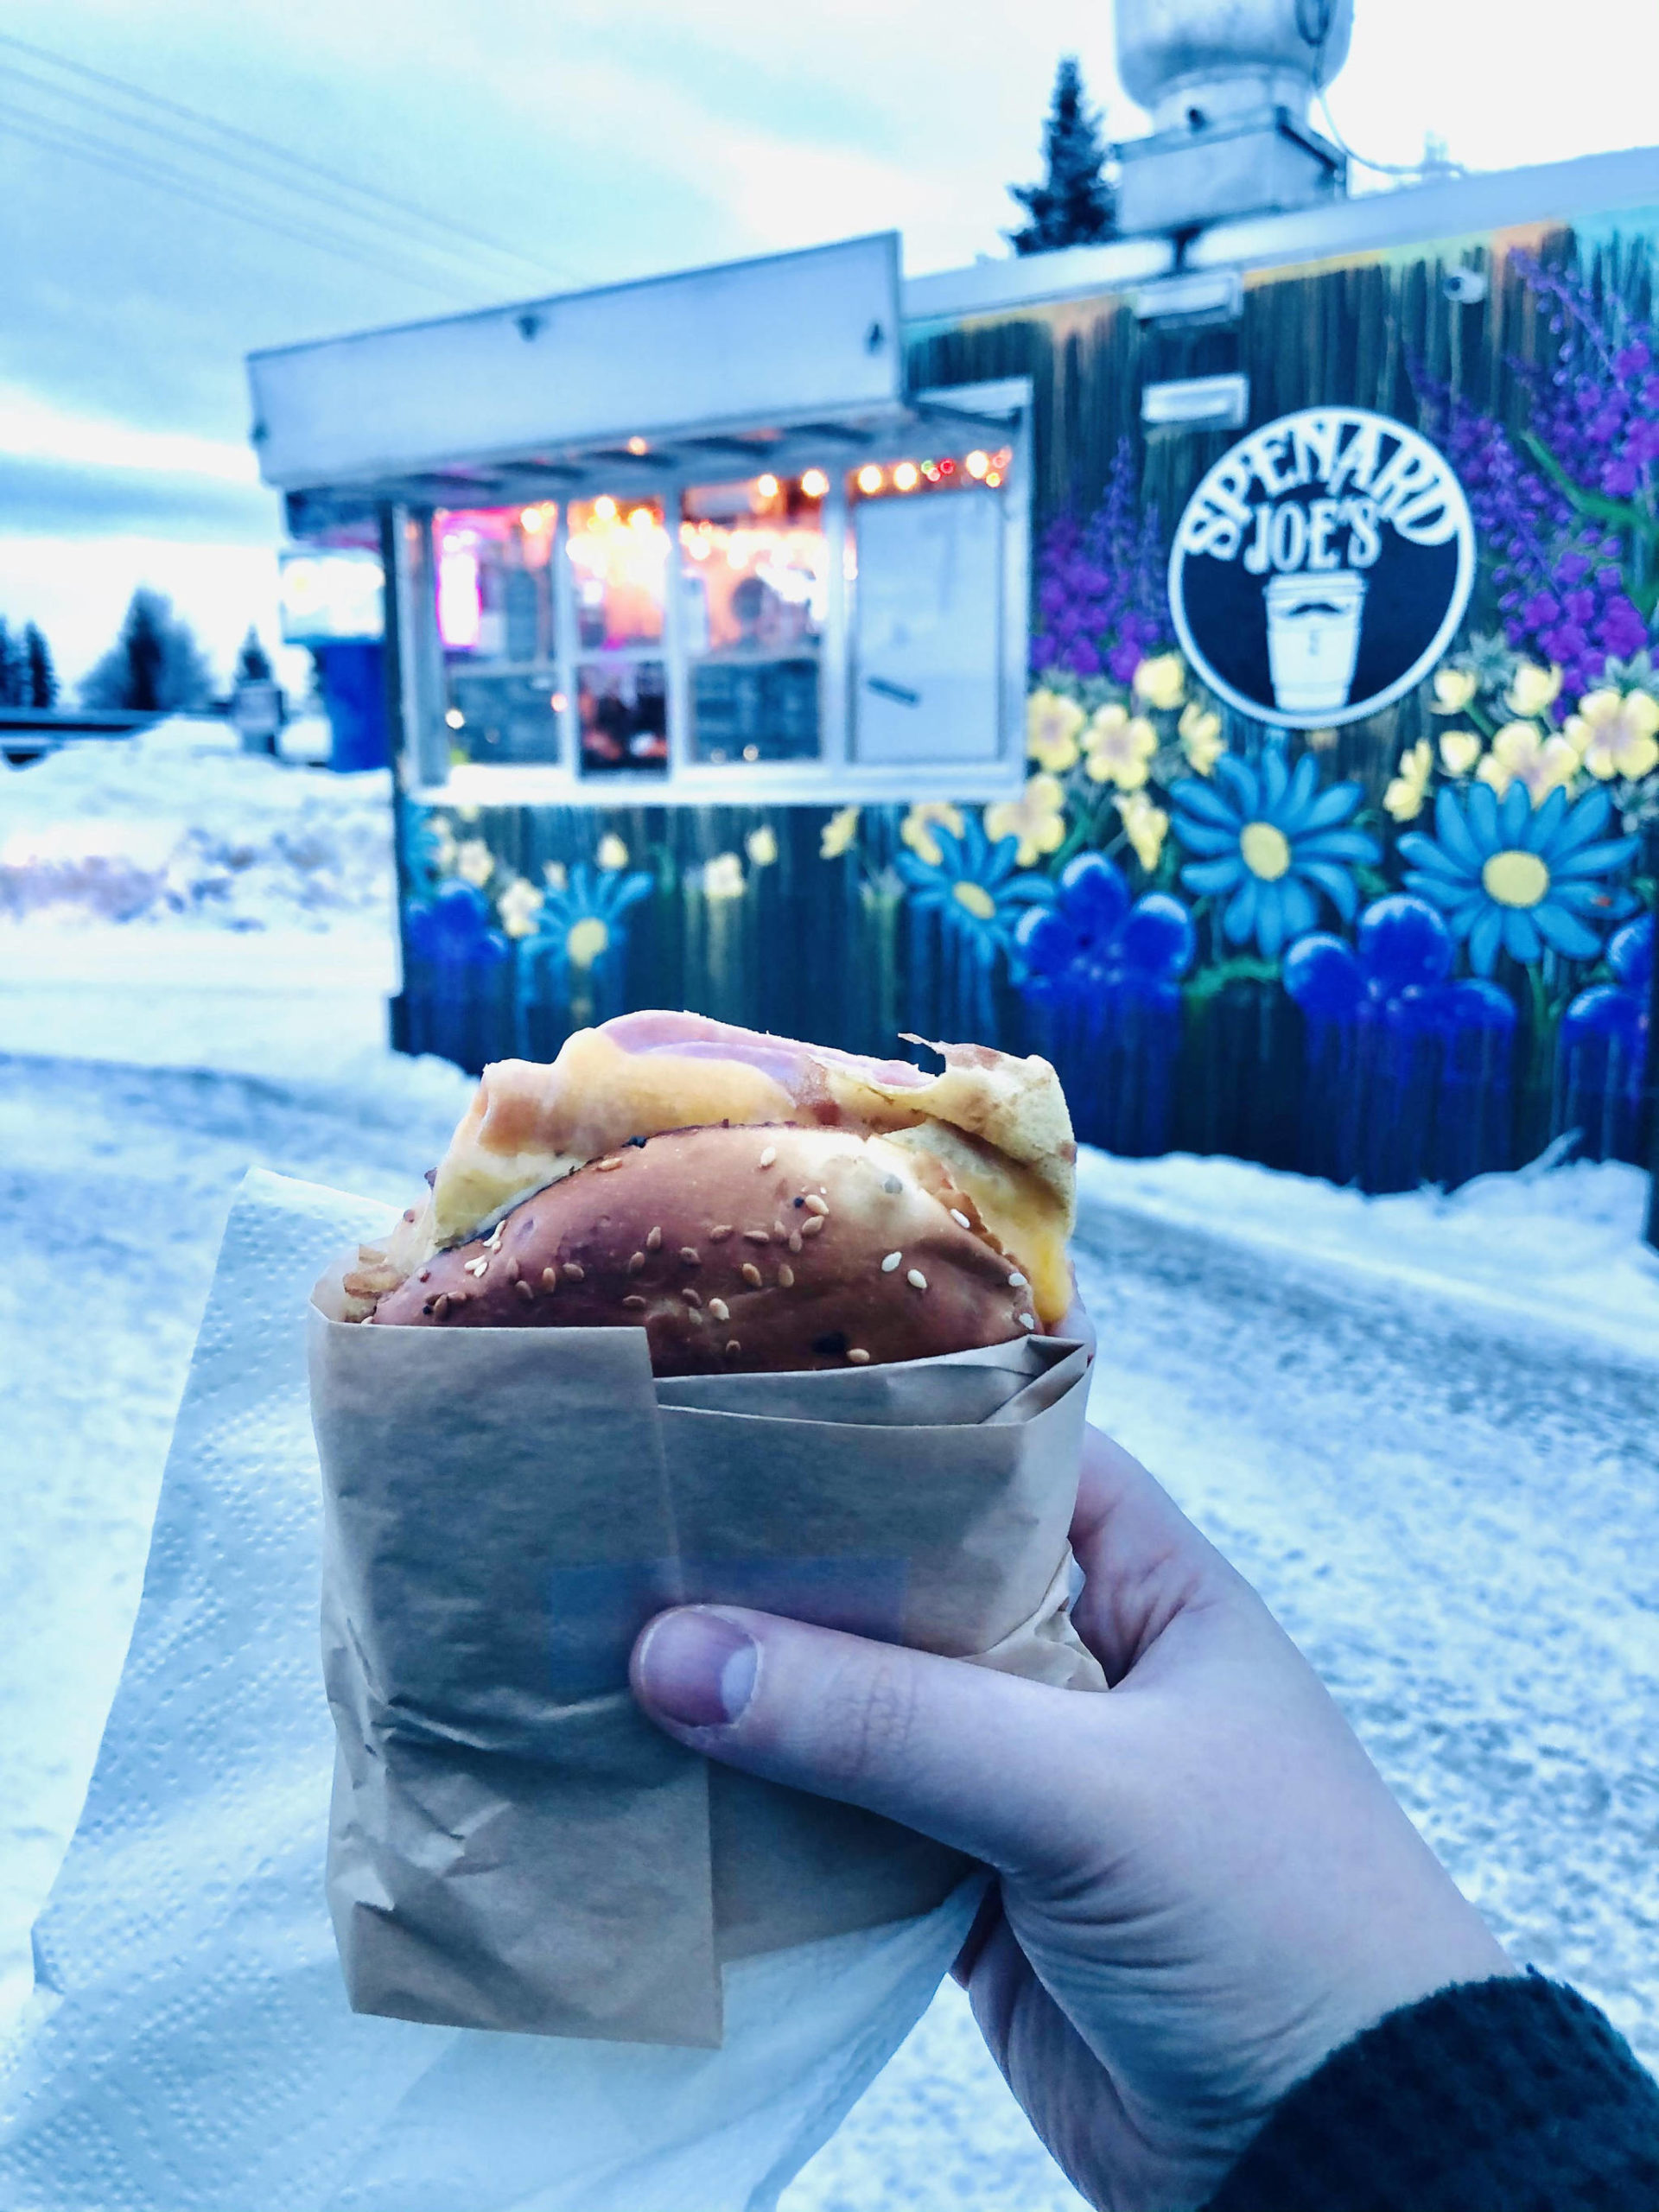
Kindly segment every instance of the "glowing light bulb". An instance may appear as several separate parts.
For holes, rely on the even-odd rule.
[[[561,691],[555,691],[550,696],[550,706],[554,713],[563,713],[566,709],[568,702],[566,695]]]
[[[988,487],[995,488],[1000,486],[1003,480],[1001,472],[995,468],[988,469],[984,480]]]
[[[867,464],[858,470],[856,480],[859,489],[868,496],[880,492],[884,482],[883,472],[880,467],[874,464]]]
[[[989,456],[982,450],[976,449],[966,454],[964,465],[969,474],[977,480],[984,478],[990,467]]]
[[[539,508],[532,506],[523,510],[519,518],[522,529],[528,534],[537,535],[545,526],[545,517]]]
[[[649,508],[639,505],[630,512],[628,520],[630,527],[637,531],[648,531],[655,525],[655,517]]]
[[[893,481],[895,488],[901,492],[908,492],[915,488],[919,480],[919,472],[915,464],[909,461],[902,461],[894,467],[893,474]]]
[[[756,489],[760,497],[764,500],[770,501],[777,497],[779,487],[777,477],[768,473],[761,475],[757,480]]]
[[[810,468],[804,473],[800,480],[802,492],[809,499],[818,499],[826,496],[830,488],[829,478],[823,471],[817,468]]]
[[[644,455],[649,450],[647,441],[642,436],[636,435],[627,440],[627,449],[630,454],[638,456]]]
[[[452,708],[447,711],[445,717],[446,723],[450,728],[458,730],[465,725],[465,716],[462,711],[457,708]]]
[[[593,513],[595,519],[603,522],[609,522],[615,519],[618,512],[617,502],[608,495],[602,495],[594,502]]]

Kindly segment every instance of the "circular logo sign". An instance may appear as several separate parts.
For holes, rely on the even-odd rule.
[[[1236,444],[1205,475],[1181,517],[1170,560],[1168,596],[1181,647],[1211,688],[1240,711],[1268,724],[1302,729],[1346,723],[1378,711],[1421,680],[1448,645],[1467,604],[1474,572],[1474,532],[1465,493],[1446,459],[1418,433],[1399,422],[1356,408],[1312,408],[1271,422]]]

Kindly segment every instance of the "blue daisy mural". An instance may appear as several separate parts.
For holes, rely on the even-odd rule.
[[[909,890],[909,907],[936,927],[941,955],[939,1016],[958,1026],[961,1034],[992,1034],[997,1025],[992,981],[1000,960],[1017,962],[1013,931],[1026,908],[1053,899],[1053,884],[1043,875],[1019,871],[1017,838],[1011,835],[992,843],[977,818],[965,817],[959,830],[937,822],[931,826],[925,852],[912,849],[896,854],[893,866]],[[920,935],[912,936],[912,968],[918,963]]]
[[[1185,777],[1171,786],[1173,834],[1185,850],[1199,856],[1181,868],[1181,881],[1188,889],[1225,901],[1220,916],[1223,936],[1234,945],[1253,942],[1266,957],[1276,958],[1287,942],[1315,927],[1321,893],[1345,921],[1352,918],[1358,900],[1352,868],[1379,860],[1381,849],[1370,833],[1349,825],[1363,797],[1360,785],[1347,781],[1320,789],[1317,758],[1306,753],[1292,771],[1281,746],[1270,744],[1255,766],[1229,754],[1217,760],[1211,778]]]
[[[1476,782],[1464,792],[1442,788],[1435,804],[1435,835],[1411,832],[1399,839],[1399,850],[1408,862],[1405,885],[1440,909],[1455,937],[1466,941],[1470,965],[1478,976],[1491,976],[1500,950],[1523,963],[1537,960],[1546,947],[1572,958],[1588,959],[1599,955],[1603,938],[1593,924],[1617,920],[1631,902],[1608,880],[1632,860],[1638,847],[1635,837],[1604,838],[1613,809],[1608,793],[1594,789],[1573,802],[1558,787],[1535,808],[1529,790],[1517,780],[1500,800],[1489,785]]]

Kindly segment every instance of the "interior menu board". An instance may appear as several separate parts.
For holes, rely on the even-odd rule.
[[[693,757],[711,763],[816,758],[819,748],[818,668],[816,658],[803,656],[784,659],[712,658],[697,664],[692,674]]]

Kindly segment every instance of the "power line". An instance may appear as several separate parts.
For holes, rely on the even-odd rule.
[[[290,224],[269,211],[239,202],[203,180],[186,178],[127,149],[117,149],[61,124],[54,125],[24,110],[22,114],[0,101],[0,113],[9,116],[8,128],[13,135],[54,151],[66,152],[131,179],[165,190],[213,213],[225,213],[299,243],[334,253],[454,301],[455,283],[379,257],[354,243]]]
[[[392,211],[406,226],[411,219],[426,232],[444,230],[470,246],[493,252],[543,276],[551,272],[570,276],[579,272],[530,255],[426,207],[367,185],[269,139],[9,34],[0,33],[0,45],[112,91],[134,102],[161,111],[231,143],[245,146],[288,169],[302,172]],[[100,103],[91,102],[124,123],[188,143],[181,136],[143,118],[128,118]],[[209,148],[197,147],[192,149],[247,170],[249,163]],[[26,78],[56,97],[87,100],[89,96]],[[353,220],[385,220],[342,209]]]

